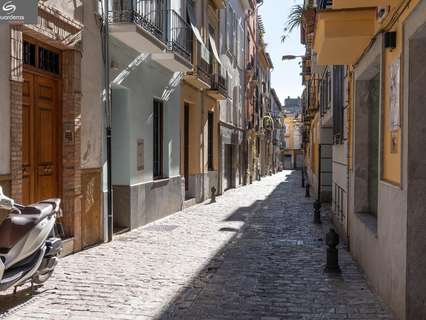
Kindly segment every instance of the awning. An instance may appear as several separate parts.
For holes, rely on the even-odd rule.
[[[192,29],[195,36],[200,43],[204,45],[204,43],[200,32],[196,26],[195,25],[195,19],[193,15],[193,12],[188,8],[187,10],[191,26]]]
[[[195,25],[195,18],[194,18],[192,10],[191,10],[188,8],[187,10],[191,26],[193,32],[195,36],[201,45],[201,58],[208,63],[209,63],[210,59],[210,55],[209,51],[203,41],[201,34],[199,30]]]
[[[209,35],[210,44],[213,52],[214,56],[219,64],[221,64],[221,62],[216,45],[215,41],[211,35]]]

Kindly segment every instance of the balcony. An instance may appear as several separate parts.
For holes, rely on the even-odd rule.
[[[376,11],[373,7],[369,9],[333,10],[320,11],[317,15],[317,21],[314,47],[317,54],[317,65],[351,65],[356,62],[367,47],[375,33]]]
[[[332,7],[333,5],[333,0],[318,0],[316,1],[317,5],[317,8],[322,9],[327,9]],[[342,0],[344,1],[346,0]]]
[[[225,1],[223,0],[210,0],[213,2],[217,9],[224,9],[225,7]]]
[[[352,9],[367,8],[385,6],[388,1],[384,0],[333,0],[332,3],[332,7],[334,10],[345,9]]]
[[[184,78],[192,86],[201,90],[210,88],[212,80],[212,72],[211,55],[206,47],[198,41],[197,42],[195,55],[194,53],[193,58],[193,70],[187,73]]]
[[[190,26],[175,10],[166,9],[166,0],[139,0],[137,1],[125,1],[113,6],[113,10],[109,12],[110,30],[111,35],[136,51],[142,53],[150,53],[152,59],[172,71],[180,71],[185,72],[191,69],[192,49],[192,30]]]
[[[219,74],[220,73],[214,73],[212,77],[211,83],[211,87],[207,92],[209,96],[216,100],[224,100],[228,98],[227,82],[226,78]]]

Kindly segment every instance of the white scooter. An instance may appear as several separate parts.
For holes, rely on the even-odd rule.
[[[16,288],[26,283],[31,282],[31,287],[34,284],[42,284],[48,280],[52,274],[57,263],[58,257],[63,247],[62,240],[56,237],[55,226],[56,218],[61,216],[62,212],[60,208],[60,199],[52,199],[44,201],[28,206],[16,205],[13,200],[5,196],[0,186],[0,209],[7,210],[8,214],[4,221],[0,225],[0,291],[4,291],[12,287]]]

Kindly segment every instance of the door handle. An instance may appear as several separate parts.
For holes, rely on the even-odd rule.
[[[53,166],[48,165],[46,166],[39,166],[38,169],[38,175],[41,176],[47,176],[52,174],[53,170]]]

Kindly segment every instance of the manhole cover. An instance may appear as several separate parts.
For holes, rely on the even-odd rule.
[[[176,225],[153,225],[145,228],[144,229],[148,231],[163,232],[169,232],[179,227]]]

